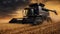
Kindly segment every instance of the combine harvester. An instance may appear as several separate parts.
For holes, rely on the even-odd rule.
[[[29,7],[24,9],[24,11],[22,11],[26,13],[25,14],[24,18],[20,19],[21,18],[14,18],[9,21],[9,23],[17,23],[28,24],[37,25],[42,24],[45,20],[49,22],[50,20],[52,22],[51,18],[49,17],[50,15],[49,16],[49,11],[54,12],[57,16],[57,14],[55,10],[51,10],[44,8],[45,5],[41,3],[37,4],[39,3],[36,3],[28,5]]]

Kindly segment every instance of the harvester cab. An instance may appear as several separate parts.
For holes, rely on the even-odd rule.
[[[26,17],[32,16],[33,14],[33,9],[31,8],[25,8],[24,11]]]
[[[30,17],[39,15],[39,13],[38,4],[36,2],[35,4],[31,4],[30,3],[29,8],[25,8],[24,11],[26,17]]]

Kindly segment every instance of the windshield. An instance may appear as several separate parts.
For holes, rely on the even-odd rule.
[[[29,10],[25,9],[23,12],[23,16],[26,16],[27,15],[27,11]]]

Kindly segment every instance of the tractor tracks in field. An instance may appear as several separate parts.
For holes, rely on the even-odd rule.
[[[50,23],[46,24],[48,23],[45,24],[37,25],[36,26],[26,25],[25,26],[12,29],[8,29],[1,33],[2,34],[40,34],[38,33],[43,34],[42,32],[48,31],[50,28],[50,31],[53,26],[54,28],[53,24],[57,24],[59,23],[54,23],[48,24]],[[23,25],[24,25],[24,24],[23,23]]]
[[[47,24],[49,25],[44,25],[40,26],[42,25],[35,26],[31,26],[27,28],[21,29],[20,31],[20,28],[18,32],[13,32],[13,34],[21,34],[19,33],[24,34],[27,33],[25,34],[32,33],[33,34],[35,32],[40,32],[38,33],[42,34],[42,31],[48,28],[48,30],[52,28],[51,27],[54,25],[52,24]],[[55,22],[54,24],[56,24]]]
[[[12,33],[22,33],[26,32],[30,31],[28,32],[38,30],[40,29],[41,31],[42,27],[46,27],[48,25],[43,25],[43,23],[41,27],[41,25],[33,26],[26,27],[22,29],[19,29],[19,32],[17,29],[18,32],[15,31],[15,32]]]
[[[6,34],[11,33],[18,30],[19,32],[19,29],[23,29],[27,27],[27,28],[31,26],[29,25],[24,24],[24,26],[22,27],[20,27],[12,29],[10,28],[9,30],[8,28],[4,30],[2,28],[0,31],[1,34]]]

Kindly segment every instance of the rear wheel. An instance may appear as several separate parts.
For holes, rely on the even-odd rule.
[[[43,23],[43,21],[41,17],[37,17],[34,22],[33,25],[38,25]]]
[[[52,19],[49,17],[47,17],[47,22],[52,22]]]

